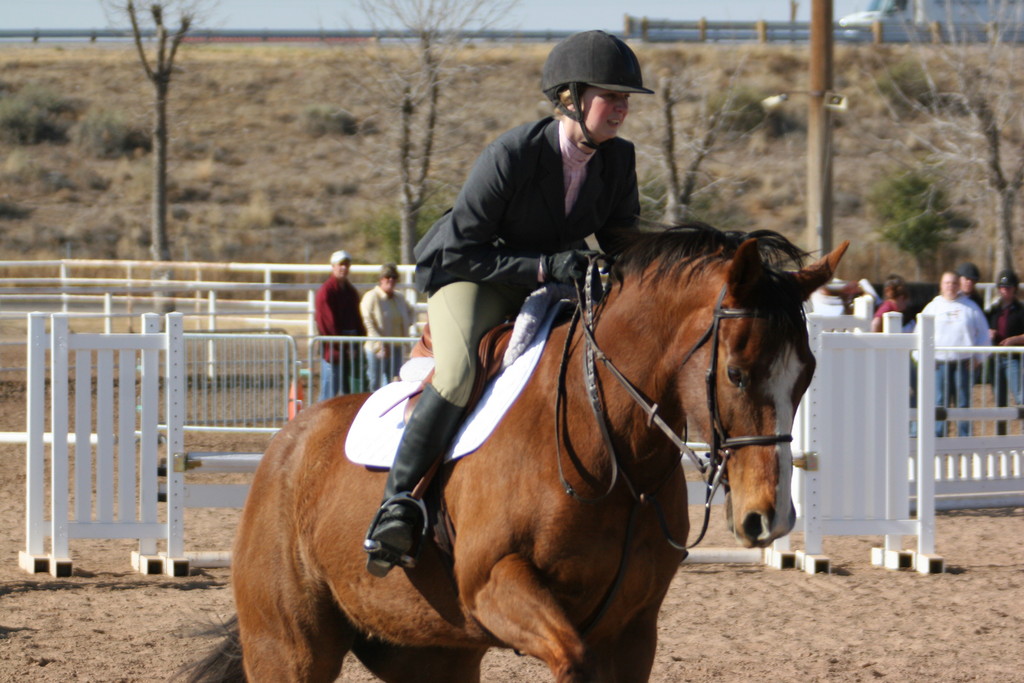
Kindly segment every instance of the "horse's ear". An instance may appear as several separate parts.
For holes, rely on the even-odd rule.
[[[808,299],[811,293],[831,279],[838,265],[841,258],[849,245],[849,240],[843,242],[830,253],[818,261],[793,274],[804,300]]]
[[[763,268],[756,239],[752,238],[744,241],[738,248],[729,267],[727,283],[729,293],[737,302],[746,300],[748,296],[760,280],[763,272]]]

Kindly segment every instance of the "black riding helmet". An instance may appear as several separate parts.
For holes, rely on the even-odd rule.
[[[618,38],[599,30],[593,30],[573,34],[559,42],[552,50],[543,66],[541,88],[545,95],[567,116],[580,123],[588,145],[596,147],[585,125],[580,99],[583,88],[589,85],[616,92],[653,94],[652,90],[645,88],[639,63],[632,49]],[[570,110],[561,103],[558,93],[568,88],[575,111]]]

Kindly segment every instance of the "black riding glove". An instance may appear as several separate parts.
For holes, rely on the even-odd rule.
[[[583,279],[586,274],[590,257],[597,254],[597,252],[586,250],[571,250],[543,256],[542,259],[545,282],[554,282],[570,284]]]

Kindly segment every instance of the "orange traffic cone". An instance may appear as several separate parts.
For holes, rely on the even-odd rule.
[[[296,378],[291,384],[289,392],[288,407],[288,420],[294,419],[303,406],[304,400],[304,394],[301,382]]]

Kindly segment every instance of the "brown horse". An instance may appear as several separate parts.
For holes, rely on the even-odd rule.
[[[685,552],[680,544],[688,536],[687,495],[679,445],[690,432],[712,445],[726,485],[729,527],[744,547],[765,546],[792,528],[790,433],[794,411],[814,372],[801,306],[812,291],[830,278],[846,245],[809,267],[790,273],[779,268],[800,252],[775,233],[723,233],[699,224],[637,236],[621,255],[610,276],[611,285],[591,324],[556,326],[533,377],[487,442],[474,454],[440,469],[444,506],[455,533],[450,557],[427,542],[414,569],[398,569],[382,580],[366,573],[362,536],[379,503],[385,474],[352,464],[341,454],[347,429],[364,399],[343,396],[305,410],[273,439],[255,476],[234,546],[232,579],[238,616],[232,636],[193,670],[193,680],[243,680],[258,681],[332,681],[350,651],[383,681],[479,681],[481,659],[490,647],[507,647],[543,660],[558,682],[648,681],[654,656],[658,610]],[[587,383],[584,356],[596,357],[596,380]]]

